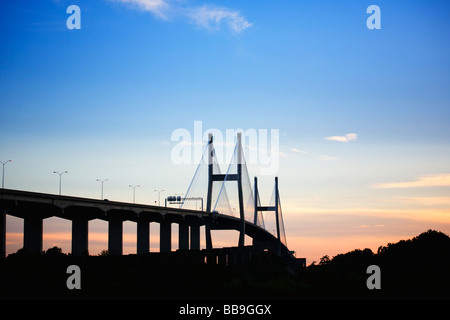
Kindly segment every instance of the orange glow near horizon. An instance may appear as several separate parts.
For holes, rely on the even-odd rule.
[[[446,208],[415,207],[409,210],[391,209],[360,208],[331,210],[312,207],[295,207],[287,201],[283,210],[288,248],[295,251],[297,257],[306,257],[308,265],[326,255],[331,257],[357,249],[369,248],[375,253],[379,247],[402,240],[409,239],[431,229],[450,234],[450,210]],[[71,252],[71,221],[53,217],[44,220],[43,229],[43,250],[56,246],[61,248],[63,252],[67,253]],[[88,248],[91,255],[96,255],[108,248],[108,227],[106,221],[98,220],[93,220],[89,222]],[[23,246],[23,219],[7,216],[6,255],[16,252]],[[126,221],[123,227],[123,254],[136,254],[136,223]],[[216,230],[212,232],[213,243],[215,247],[237,246],[238,233],[234,231],[220,231]],[[150,252],[159,252],[159,225],[155,223],[150,223]],[[178,246],[178,231],[177,224],[172,224],[172,250],[176,250]],[[427,204],[446,203],[446,198],[440,197],[435,201],[421,198],[412,200]],[[201,228],[201,247],[205,248],[204,233],[204,228]],[[251,244],[251,238],[246,237],[246,244]]]

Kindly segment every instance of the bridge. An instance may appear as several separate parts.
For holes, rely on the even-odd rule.
[[[212,134],[210,135],[202,160],[198,167],[187,192],[177,207],[158,206],[102,200],[6,189],[0,189],[0,257],[5,257],[6,241],[6,214],[24,219],[23,250],[31,252],[42,252],[43,232],[43,220],[50,217],[58,217],[72,221],[72,255],[88,255],[88,224],[90,220],[99,219],[108,221],[108,253],[114,255],[122,255],[123,239],[123,221],[134,221],[137,225],[137,254],[144,254],[150,252],[150,236],[149,225],[152,221],[160,224],[160,252],[171,252],[172,224],[178,224],[178,250],[196,251],[200,250],[200,227],[205,226],[206,251],[210,252],[214,249],[210,230],[235,230],[240,233],[237,248],[246,249],[245,236],[252,238],[252,247],[270,251],[291,261],[296,261],[286,243],[278,189],[278,179],[275,177],[274,204],[262,207],[259,202],[257,179],[255,177],[252,189],[249,184],[249,180],[243,154],[240,134],[239,133],[234,155],[226,174],[221,174],[215,158]],[[236,188],[238,215],[231,207],[228,187],[232,183]],[[188,208],[193,205],[189,199],[206,199],[206,211]],[[264,222],[264,214],[275,219],[271,233]],[[196,188],[203,171],[206,171],[207,181],[199,184],[207,187]]]

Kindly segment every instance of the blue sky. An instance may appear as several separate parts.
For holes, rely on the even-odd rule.
[[[448,185],[376,187],[386,183],[416,181],[422,177],[434,176],[449,179],[450,67],[449,20],[450,4],[446,1],[245,1],[139,0],[55,1],[5,1],[1,2],[0,35],[0,160],[13,159],[7,166],[5,181],[7,188],[58,193],[58,180],[53,171],[70,171],[63,179],[63,193],[91,197],[98,197],[99,185],[95,178],[110,179],[105,185],[105,195],[112,199],[131,201],[130,184],[141,184],[141,202],[152,203],[157,197],[154,188],[166,189],[168,194],[185,192],[196,166],[176,165],[170,162],[171,134],[177,127],[192,130],[195,119],[203,122],[203,128],[280,129],[280,186],[285,205],[285,222],[292,221],[286,231],[299,251],[315,256],[329,253],[323,235],[314,231],[325,227],[327,238],[347,236],[353,225],[385,225],[377,228],[367,228],[345,246],[333,249],[337,253],[359,246],[376,246],[368,237],[394,241],[434,227],[450,234]],[[81,7],[81,30],[68,30],[66,8],[73,3]],[[381,30],[368,30],[366,8],[374,3],[381,8]],[[398,228],[421,210],[437,209],[443,215],[435,219],[424,213],[407,228]],[[320,243],[312,254],[302,243],[308,236]],[[349,218],[338,234],[332,231],[344,215]],[[329,137],[343,137],[351,132],[358,138],[347,142]],[[273,177],[262,177],[270,195]],[[392,212],[400,208],[412,210],[413,214]],[[329,218],[330,212],[338,212],[343,216]],[[326,226],[317,228],[318,218]]]

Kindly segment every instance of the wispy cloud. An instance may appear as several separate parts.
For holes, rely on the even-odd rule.
[[[239,33],[253,25],[253,24],[243,17],[239,11],[220,6],[206,5],[199,7],[190,6],[187,1],[179,2],[171,0],[115,0],[117,1],[128,4],[139,10],[149,12],[160,18],[167,20],[170,18],[183,18],[203,29],[211,31],[219,30],[225,24],[233,33]]]
[[[188,15],[191,20],[198,26],[205,29],[212,30],[218,30],[224,22],[229,28],[231,30],[238,33],[252,26],[252,23],[248,22],[239,12],[231,10],[227,8],[221,7],[204,6],[195,8],[188,10]]]
[[[291,148],[290,151],[297,153],[306,154],[310,153],[309,152],[302,150],[300,150],[296,148]]]
[[[384,227],[384,225],[360,225],[356,227],[359,228],[372,228],[370,227],[379,228]]]
[[[128,4],[139,10],[150,12],[157,16],[161,18],[166,18],[167,10],[169,10],[170,6],[167,0],[117,0],[117,1]]]
[[[343,136],[334,136],[326,137],[325,140],[335,141],[342,142],[347,142],[357,140],[357,134],[355,133],[349,133]]]
[[[427,206],[439,206],[443,205],[447,206],[450,205],[450,197],[445,196],[439,197],[441,196],[436,196],[434,197],[395,197],[395,199],[399,199],[399,200],[416,204]]]
[[[296,156],[299,155],[307,155],[323,161],[335,161],[339,159],[337,157],[322,154],[311,152],[291,147],[291,148],[287,149],[290,150],[283,154],[287,155],[286,156],[286,158],[290,155]]]
[[[332,156],[324,155],[320,155],[318,158],[318,159],[326,161],[333,161],[337,160],[337,158]]]
[[[398,182],[378,184],[373,187],[380,189],[395,188],[406,188],[429,187],[437,187],[450,186],[450,174],[439,174],[437,175],[431,175],[420,177],[414,181]]]

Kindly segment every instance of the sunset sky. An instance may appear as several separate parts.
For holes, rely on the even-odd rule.
[[[272,175],[263,175],[257,165],[250,165],[250,178],[258,174],[262,205],[270,200],[274,176],[278,175],[288,247],[310,263],[325,255],[332,256],[355,249],[372,248],[413,237],[431,228],[450,234],[450,28],[449,1],[317,0],[313,1],[162,0],[30,1],[17,0],[0,2],[0,161],[13,160],[5,165],[5,188],[58,194],[59,177],[54,171],[68,171],[62,178],[62,194],[100,199],[100,183],[95,179],[109,179],[104,184],[104,197],[112,200],[132,202],[132,190],[129,185],[141,185],[136,191],[136,203],[154,204],[159,198],[154,189],[164,189],[162,196],[185,193],[196,169],[196,164],[175,164],[170,153],[177,143],[170,140],[174,130],[182,128],[194,133],[194,121],[201,121],[203,130],[214,128],[224,133],[228,129],[279,130],[279,171]],[[57,244],[70,253],[70,222],[55,217],[44,221],[44,249]],[[107,222],[91,221],[88,247],[92,255],[107,247]],[[22,247],[22,220],[7,216],[7,254]],[[135,224],[125,222],[124,253],[135,253]],[[81,8],[81,29],[68,29],[66,23],[71,14],[65,11],[73,3]],[[370,15],[365,10],[373,3],[380,8],[381,29],[367,29],[366,22]],[[152,249],[158,249],[156,226],[152,226]],[[216,244],[238,239],[216,234]]]

